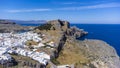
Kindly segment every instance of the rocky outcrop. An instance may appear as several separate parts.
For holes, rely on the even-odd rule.
[[[65,21],[57,20],[51,20],[53,21],[48,21],[48,23],[52,25],[51,29],[59,30],[62,31],[66,31],[69,27],[70,29],[70,25],[69,22]]]
[[[105,42],[100,40],[87,39],[83,41],[75,40],[74,38],[70,38],[71,37],[67,38],[67,39],[63,47],[63,48],[60,53],[58,59],[57,57],[57,61],[61,64],[60,65],[70,64],[74,64],[76,68],[119,68],[120,66],[120,61],[119,57],[116,52],[115,49]]]
[[[85,40],[82,42],[84,42],[86,49],[87,47],[86,51],[88,51],[88,55],[86,55],[90,58],[88,59],[92,59],[92,60],[89,65],[90,67],[91,65],[95,67],[93,68],[119,68],[120,66],[120,61],[119,57],[116,52],[115,49],[105,42],[104,41],[96,40]]]
[[[70,27],[70,23],[68,21],[56,20],[51,20],[53,21],[48,21],[47,23],[40,26],[36,27],[34,31],[38,33],[46,34],[44,35],[48,37],[47,38],[51,39],[49,40],[54,40],[54,41],[56,44],[56,49],[54,53],[55,58],[56,57],[60,54],[59,53],[62,49],[66,41],[67,37],[70,37],[77,38],[87,34],[87,32],[81,29],[79,29],[76,27]]]
[[[53,56],[55,56],[56,59],[53,60],[57,62],[57,64],[61,65],[62,63],[62,65],[67,64],[74,64],[76,68],[119,68],[120,66],[120,61],[119,57],[116,52],[115,49],[105,42],[100,40],[96,40],[88,39],[82,41],[75,39],[81,37],[87,34],[89,32],[86,32],[82,29],[80,29],[76,27],[70,27],[70,26],[69,22],[65,21],[57,20],[51,20],[53,21],[48,21],[47,24],[48,25],[43,25],[35,28],[35,32],[39,32],[45,34],[47,37],[48,38],[52,40],[56,43],[56,49],[52,52],[54,53]],[[45,27],[45,31],[44,29]],[[46,27],[47,26],[47,29]]]
[[[76,28],[78,27],[72,26],[74,27],[70,27],[70,28],[66,30],[66,34],[67,36],[71,36],[77,38],[81,37],[89,33],[87,32],[86,32],[82,29]]]
[[[67,36],[72,36],[76,38],[78,38],[84,35],[88,34],[88,32],[87,32],[82,29],[80,29],[74,26],[72,27],[70,27],[70,23],[68,21],[56,20],[51,20],[53,21],[48,21],[47,23],[37,27],[34,29],[45,30],[50,30],[59,31],[63,33]]]
[[[48,21],[49,24],[53,24],[52,25],[51,29],[55,29],[60,31],[60,30],[65,32],[65,35],[68,36],[72,36],[76,38],[78,38],[87,34],[89,33],[87,32],[82,29],[80,29],[74,26],[72,27],[70,27],[70,23],[68,21],[54,20],[52,21]]]

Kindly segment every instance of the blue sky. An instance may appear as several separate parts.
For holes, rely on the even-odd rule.
[[[116,0],[1,0],[0,3],[0,19],[8,19],[25,20],[49,20],[58,19],[67,20],[73,23],[93,23],[100,24],[98,23],[105,24],[120,24],[120,1]]]

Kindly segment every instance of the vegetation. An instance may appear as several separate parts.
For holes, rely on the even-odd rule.
[[[40,26],[35,28],[35,29],[44,30],[50,30],[52,26],[52,24],[46,23],[48,24],[44,24]]]
[[[52,58],[51,61],[53,63],[56,65],[60,64],[61,63],[54,58]]]
[[[39,43],[32,40],[30,40],[26,42],[26,44],[27,46],[36,45]]]

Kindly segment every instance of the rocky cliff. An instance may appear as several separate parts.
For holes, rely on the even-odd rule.
[[[68,38],[61,52],[59,57],[56,59],[61,62],[59,63],[61,64],[75,64],[75,67],[78,68],[119,68],[120,66],[120,61],[119,57],[116,52],[115,49],[105,42],[100,40],[87,39],[83,41],[76,40],[72,38]]]
[[[47,24],[44,24],[38,27],[36,27],[34,31],[38,33],[42,33],[46,35],[46,36],[49,40],[46,41],[51,41],[51,40],[55,42],[56,43],[56,47],[52,52],[51,60],[54,64],[58,65],[73,64],[77,68],[119,68],[120,66],[120,61],[119,57],[116,52],[115,49],[105,42],[100,40],[96,40],[88,39],[82,41],[75,39],[81,37],[87,34],[89,32],[85,32],[83,29],[79,29],[76,27],[70,27],[70,23],[66,21],[56,20],[51,20],[53,21],[48,21]]]
[[[47,39],[47,41],[53,41],[56,43],[56,47],[55,52],[56,53],[55,56],[56,58],[59,54],[59,53],[64,45],[66,41],[67,37],[77,38],[82,36],[88,33],[84,31],[80,29],[79,29],[76,27],[70,27],[70,25],[68,21],[54,20],[51,21],[46,22],[48,23],[42,25],[35,28],[35,32],[45,34],[45,35]],[[49,37],[49,40],[48,39]]]

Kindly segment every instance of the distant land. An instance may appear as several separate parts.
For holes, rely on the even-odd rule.
[[[5,20],[11,22],[15,22],[17,24],[37,24],[46,23],[46,20],[14,20],[4,19],[0,19],[0,21]]]
[[[23,31],[21,32],[28,31],[34,28],[33,26],[20,26],[23,24],[19,24],[14,21],[8,20],[6,20],[0,19],[0,33],[4,33],[13,32],[19,32]]]

